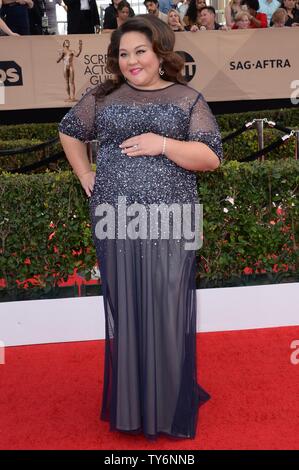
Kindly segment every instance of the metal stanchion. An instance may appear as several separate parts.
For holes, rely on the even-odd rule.
[[[92,151],[91,142],[88,142],[87,145],[87,152],[88,158],[90,163],[92,163]]]
[[[96,140],[94,140],[90,142],[89,141],[87,145],[88,157],[91,164],[96,163],[96,159],[99,142]]]
[[[298,160],[299,156],[299,130],[295,130],[294,132],[295,138],[295,159]]]
[[[258,135],[258,146],[259,150],[262,150],[264,147],[264,132],[263,134],[264,128],[264,119],[254,119]],[[260,157],[261,161],[264,161],[264,155],[263,155]]]

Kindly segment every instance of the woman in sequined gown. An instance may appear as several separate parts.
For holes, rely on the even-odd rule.
[[[196,320],[195,247],[186,249],[186,237],[182,233],[174,235],[174,221],[183,223],[183,209],[188,206],[194,222],[198,204],[196,172],[216,170],[222,157],[221,139],[216,122],[201,94],[185,84],[181,72],[183,66],[182,59],[173,52],[175,36],[167,25],[152,15],[140,15],[129,20],[112,34],[108,52],[107,66],[114,78],[87,93],[66,115],[60,124],[60,136],[67,157],[89,198],[92,232],[101,275],[106,324],[106,336],[104,385],[101,418],[110,422],[110,429],[128,432],[143,432],[146,437],[155,438],[161,433],[178,438],[194,438],[199,406],[209,399],[209,395],[197,382],[196,353]],[[91,170],[86,151],[86,142],[94,139],[100,140],[95,173]],[[169,229],[160,223],[163,217],[150,219],[151,210],[161,207],[181,209],[168,217]]]

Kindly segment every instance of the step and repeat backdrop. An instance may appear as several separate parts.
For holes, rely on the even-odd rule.
[[[208,102],[223,101],[272,99],[291,99],[293,104],[299,103],[299,63],[298,46],[299,28],[270,29],[264,30],[220,31],[203,31],[195,33],[177,33],[175,50],[184,57],[185,62],[184,73],[189,85],[202,92]],[[8,110],[68,107],[74,103],[89,89],[101,83],[110,76],[106,68],[106,55],[110,34],[93,35],[5,37],[0,38],[0,110]]]

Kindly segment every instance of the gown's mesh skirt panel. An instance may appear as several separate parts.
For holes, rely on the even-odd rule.
[[[196,378],[196,299],[195,276],[195,251],[185,250],[182,240],[107,240],[97,241],[105,306],[106,322],[106,354],[102,418],[110,421],[112,428],[127,431],[136,431],[142,428],[144,433],[150,437],[161,432],[179,437],[194,437],[195,433],[198,406],[209,398],[208,394],[198,386]]]

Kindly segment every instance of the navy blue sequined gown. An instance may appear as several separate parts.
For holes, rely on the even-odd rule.
[[[97,207],[105,203],[118,210],[121,196],[127,205],[139,203],[148,209],[153,204],[198,204],[196,173],[182,168],[164,156],[129,157],[121,153],[119,146],[124,140],[136,135],[150,132],[184,141],[190,140],[204,142],[222,159],[221,139],[216,122],[201,94],[186,85],[174,84],[159,90],[139,90],[125,83],[99,102],[93,91],[89,92],[69,112],[60,123],[60,132],[83,141],[98,139],[100,143],[96,164],[96,179],[90,202],[90,211],[93,237],[100,269],[106,320],[106,338],[104,384],[101,418],[110,421],[110,429],[131,432],[143,432],[148,438],[154,438],[161,433],[180,438],[194,438],[199,406],[209,399],[209,395],[197,383],[196,356],[196,317],[195,250],[185,250],[183,239],[163,238],[160,231],[158,238],[153,239],[149,235],[145,238],[124,237],[116,221],[115,239],[98,237],[96,227],[100,219]]]

